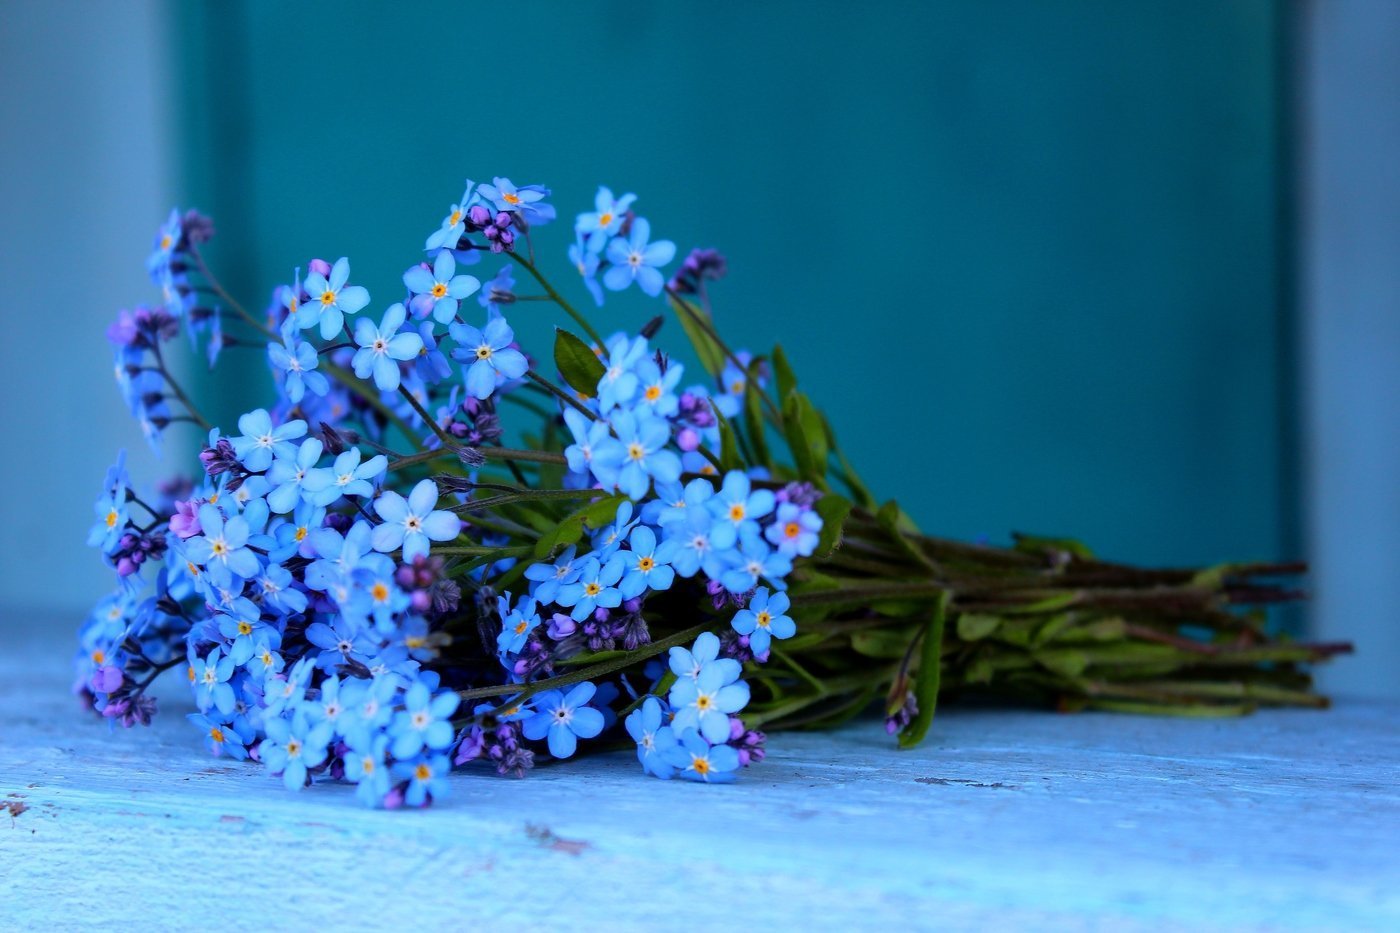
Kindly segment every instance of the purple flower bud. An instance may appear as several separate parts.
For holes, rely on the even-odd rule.
[[[106,665],[97,669],[92,676],[89,685],[94,692],[111,694],[117,691],[124,679],[123,671],[119,668],[111,665]]]
[[[467,213],[468,224],[472,227],[479,229],[483,228],[491,223],[491,212],[484,206],[479,204],[471,206]]]
[[[686,427],[677,432],[676,442],[681,451],[690,452],[697,450],[701,444],[702,440],[701,436],[694,428]]]
[[[332,271],[332,265],[323,259],[314,259],[310,261],[308,268],[310,273],[314,273],[322,276],[329,277]]]

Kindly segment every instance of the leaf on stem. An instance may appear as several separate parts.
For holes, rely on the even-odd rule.
[[[823,488],[829,450],[827,442],[825,427],[820,415],[806,396],[794,390],[783,401],[783,429],[798,472],[801,477]]]
[[[848,499],[833,493],[827,493],[817,500],[814,508],[823,523],[814,557],[825,558],[830,556],[840,544],[846,520],[852,509],[852,504]]]
[[[940,594],[935,603],[924,633],[919,666],[915,677],[914,696],[917,707],[917,713],[899,734],[898,744],[901,749],[910,749],[921,743],[932,723],[937,704],[941,675],[941,663],[942,645],[950,593],[945,590]]]
[[[596,396],[599,382],[606,373],[606,367],[590,347],[575,335],[561,328],[556,328],[554,355],[556,367],[567,384],[576,391],[588,397]]]
[[[535,559],[543,559],[558,548],[576,543],[582,538],[585,526],[596,529],[615,519],[618,507],[627,498],[623,496],[611,496],[584,506],[560,521],[537,541],[534,550]]]
[[[668,301],[695,350],[702,365],[709,374],[717,378],[723,370],[726,357],[724,350],[709,333],[705,326],[708,321],[708,315],[701,309],[689,304],[684,304],[673,297]]]

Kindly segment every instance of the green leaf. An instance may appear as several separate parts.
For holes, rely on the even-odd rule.
[[[714,414],[717,420],[721,439],[720,466],[723,471],[743,470],[743,460],[738,449],[736,436],[732,426],[728,420],[715,409]]]
[[[615,518],[618,507],[627,498],[622,496],[611,496],[586,505],[559,522],[544,533],[536,543],[534,553],[536,559],[543,559],[560,547],[576,543],[581,539],[585,525],[592,528],[600,527],[610,522]]]
[[[819,413],[806,396],[794,390],[785,398],[783,406],[783,430],[799,474],[802,478],[824,487],[824,481],[829,451],[825,426]]]
[[[1036,601],[1005,608],[1003,611],[1007,614],[1034,614],[1052,612],[1074,606],[1080,599],[1082,595],[1079,591],[1065,591],[1052,594]]]
[[[718,377],[723,370],[726,356],[723,350],[710,334],[705,325],[709,324],[708,313],[692,304],[684,304],[672,297],[669,302],[696,352],[702,365],[711,376]]]
[[[775,345],[772,356],[772,360],[777,384],[778,398],[786,399],[788,395],[796,389],[797,379],[780,345]]]
[[[1094,556],[1091,550],[1081,542],[1073,538],[1026,535],[1017,533],[1013,535],[1016,550],[1033,553],[1041,553],[1049,551],[1062,551],[1084,560],[1093,560]]]
[[[850,637],[852,648],[858,653],[871,658],[897,660],[902,659],[909,649],[910,636],[908,632],[901,632],[882,629],[870,629],[853,632]]]
[[[919,665],[914,684],[914,695],[917,707],[917,713],[907,726],[899,733],[898,742],[900,749],[912,748],[921,743],[932,723],[937,704],[941,673],[942,644],[949,597],[948,591],[943,591],[937,600],[925,630]]]
[[[766,427],[763,417],[761,405],[761,393],[758,388],[757,373],[758,360],[755,360],[748,369],[748,388],[745,394],[745,426],[752,452],[757,463],[766,467],[771,471],[773,464],[766,436]]]
[[[959,638],[965,641],[977,641],[985,638],[992,634],[1001,625],[1001,619],[994,615],[971,613],[962,613],[957,620],[957,631]]]
[[[599,382],[606,372],[606,367],[594,352],[578,336],[557,327],[554,349],[555,364],[566,383],[576,391],[589,398],[597,394]]]
[[[815,503],[815,510],[823,523],[817,547],[814,556],[821,558],[829,557],[840,544],[845,522],[852,509],[852,504],[848,499],[833,493],[826,493]]]

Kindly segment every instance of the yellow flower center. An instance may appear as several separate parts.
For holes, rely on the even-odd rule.
[[[105,663],[105,653],[102,649],[93,650],[91,657],[93,662],[98,665],[101,665]]]
[[[739,503],[732,504],[728,512],[730,520],[737,523],[745,518],[746,513],[745,506]]]
[[[377,602],[381,603],[387,601],[389,595],[389,591],[386,585],[381,582],[376,582],[371,588],[371,596]]]
[[[323,306],[329,306],[335,303],[336,299],[335,291],[327,290],[321,294],[320,299]]]
[[[486,345],[480,345],[475,351],[478,360],[489,360],[492,355],[492,349]]]
[[[701,693],[697,695],[696,704],[697,708],[702,712],[710,710],[714,706],[713,698],[708,694]]]
[[[799,524],[795,522],[789,522],[784,527],[784,535],[788,538],[795,538],[800,534],[801,528]]]
[[[692,764],[692,770],[701,775],[706,775],[710,770],[710,764],[707,758],[699,757],[693,757]]]
[[[289,740],[286,746],[286,751],[289,757],[298,757],[300,753],[302,746],[299,740],[294,738]]]
[[[463,213],[461,210],[453,210],[449,218],[449,226],[454,226],[462,221]]]
[[[655,402],[661,397],[662,391],[661,387],[658,385],[652,385],[647,387],[644,394],[647,401],[650,402]]]
[[[429,765],[425,763],[419,763],[414,770],[415,778],[421,782],[428,781],[432,776],[432,771]]]
[[[240,620],[237,625],[237,629],[240,635],[250,635],[252,631],[252,625],[246,621]]]
[[[438,282],[440,283],[435,283],[431,291],[432,296],[436,298],[442,298],[446,296],[448,290],[447,287],[444,283]]]
[[[634,441],[629,444],[628,449],[628,455],[630,459],[639,461],[645,457],[645,448],[638,442]]]
[[[615,216],[610,212],[604,212],[599,216],[598,221],[600,227],[605,227],[610,225]]]
[[[160,243],[160,248],[162,251],[167,250],[171,247],[173,240],[169,233],[162,236]]]
[[[638,569],[644,572],[649,572],[655,568],[655,562],[653,558],[649,556],[644,556],[638,559]]]
[[[595,596],[601,592],[601,586],[595,582],[591,582],[585,585],[585,591],[588,596]]]
[[[109,511],[105,518],[105,523],[108,528],[114,528],[118,520],[118,512],[114,509]]]
[[[507,192],[502,194],[502,198],[505,202],[514,206],[519,204],[521,199],[519,197],[516,193]]]
[[[294,536],[294,540],[298,542],[302,541],[307,537],[309,530],[307,526],[299,526],[296,530]]]
[[[771,625],[772,618],[771,614],[767,611],[762,611],[756,614],[756,625],[761,628],[767,628]]]
[[[210,728],[210,736],[214,741],[214,742],[222,744],[225,740],[224,733],[216,726]]]

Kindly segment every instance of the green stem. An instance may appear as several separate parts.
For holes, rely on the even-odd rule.
[[[553,287],[537,269],[532,262],[513,251],[507,251],[507,255],[528,271],[545,290],[550,298],[574,320],[599,347],[604,346],[604,340],[582,315],[573,308]]]

